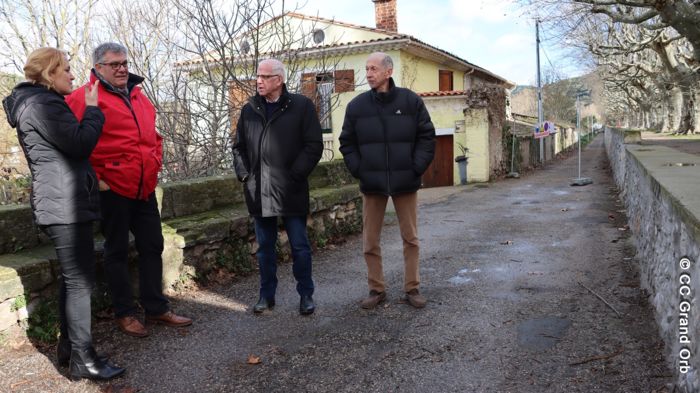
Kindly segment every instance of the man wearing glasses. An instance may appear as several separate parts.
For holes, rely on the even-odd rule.
[[[144,337],[150,334],[142,322],[136,318],[137,308],[134,301],[127,263],[129,244],[129,231],[133,234],[138,255],[140,305],[144,308],[146,320],[176,327],[191,325],[192,320],[175,314],[169,309],[168,301],[162,292],[162,263],[163,239],[159,212],[155,195],[158,174],[162,161],[162,138],[155,130],[155,108],[138,85],[145,81],[142,77],[129,73],[126,47],[116,43],[104,43],[95,48],[93,55],[94,66],[89,84],[100,81],[98,105],[106,117],[102,133],[90,159],[99,180],[100,199],[102,216],[101,229],[105,239],[104,248],[104,267],[118,327],[126,334],[137,337]],[[79,120],[85,112],[85,95],[81,86],[65,99]]]
[[[256,238],[259,245],[257,254],[260,276],[260,298],[253,308],[254,313],[258,314],[275,307],[277,257],[275,248],[279,216],[283,221],[292,251],[294,276],[297,282],[296,288],[300,298],[299,311],[303,316],[314,312],[311,250],[307,234],[306,223],[309,210],[309,191],[308,176],[321,158],[323,146],[321,129],[314,103],[303,95],[289,93],[286,88],[284,66],[280,61],[273,59],[260,61],[257,71],[256,85],[257,93],[243,106],[237,125],[233,148],[234,167],[239,181],[243,182],[246,203],[250,214],[254,217]]]

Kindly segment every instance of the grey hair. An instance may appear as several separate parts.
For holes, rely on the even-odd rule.
[[[385,68],[389,69],[393,69],[393,62],[392,58],[388,55],[383,53],[380,53],[384,56],[382,60],[382,64]]]
[[[106,53],[110,52],[114,53],[123,54],[127,55],[127,49],[122,45],[118,43],[110,42],[106,42],[108,43],[103,43],[96,47],[93,52],[93,64],[97,64],[102,61]]]
[[[275,75],[279,75],[281,78],[283,83],[286,82],[286,72],[284,66],[284,64],[280,61],[276,59],[267,59],[262,61],[261,60],[260,64],[267,63],[271,65],[272,69],[272,73]]]
[[[393,69],[393,61],[391,57],[387,54],[382,52],[375,52],[370,55],[370,57],[379,57],[381,60],[381,64],[384,68],[389,69]]]

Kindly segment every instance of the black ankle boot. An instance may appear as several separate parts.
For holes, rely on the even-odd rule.
[[[71,353],[71,344],[69,340],[62,337],[64,336],[60,336],[56,349],[56,353],[58,365],[62,367],[68,367],[70,359]],[[98,353],[97,358],[104,363],[108,362],[109,357],[105,354]]]
[[[118,376],[124,373],[125,369],[111,365],[110,363],[100,360],[97,356],[94,349],[91,347],[85,350],[73,349],[71,352],[69,370],[70,379],[74,381],[78,381],[82,378],[101,380],[108,380]]]
[[[301,315],[309,315],[315,312],[315,305],[311,295],[302,295],[300,299],[300,304],[299,311]]]

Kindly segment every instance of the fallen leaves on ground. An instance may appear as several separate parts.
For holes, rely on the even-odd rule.
[[[32,382],[31,381],[31,380],[26,379],[28,380],[24,380],[17,382],[13,383],[10,385],[10,389],[13,390],[18,387]]]
[[[247,362],[248,364],[255,365],[262,363],[261,357],[250,354],[248,357]]]

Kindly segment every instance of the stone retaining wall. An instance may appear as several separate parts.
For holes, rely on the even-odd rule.
[[[233,175],[212,177],[165,184],[158,188],[157,193],[163,221],[162,225],[165,242],[163,284],[166,291],[176,291],[180,285],[192,279],[207,280],[210,273],[222,270],[236,274],[251,272],[256,266],[254,254],[257,248],[251,219],[244,204],[241,186]],[[30,207],[26,205],[0,207],[0,332],[26,319],[36,305],[43,300],[55,296],[57,279],[60,270],[51,244],[34,225]],[[311,188],[310,215],[308,219],[309,233],[314,246],[319,247],[339,237],[361,231],[361,197],[357,186],[341,160],[319,164],[310,178]],[[281,230],[280,241],[281,259],[287,259],[289,252],[285,232]],[[101,264],[102,242],[99,234],[96,238],[96,256],[99,273]],[[98,276],[98,287],[104,286]]]
[[[666,344],[665,354],[676,379],[676,385],[681,392],[700,392],[700,306],[694,299],[700,288],[700,156],[687,154],[664,146],[642,145],[639,132],[632,132],[614,129],[605,129],[606,148],[618,187],[622,190],[640,265],[642,287],[648,292],[655,311],[657,325]]]

